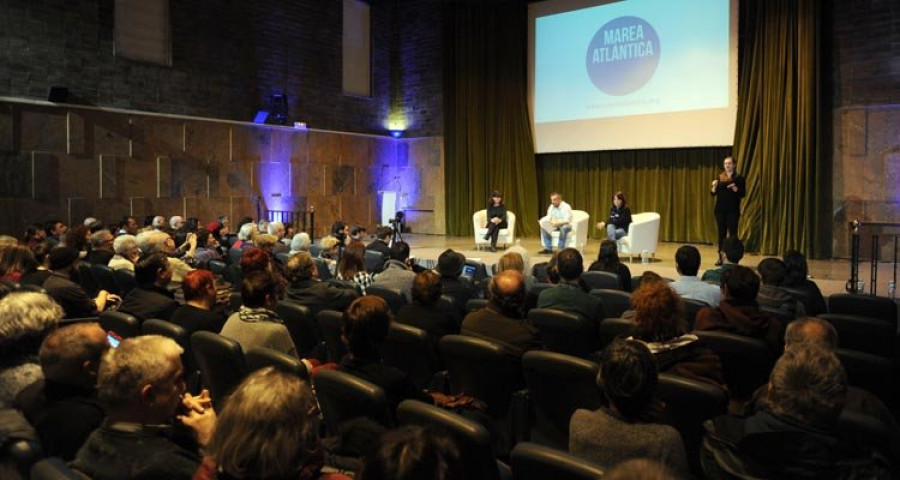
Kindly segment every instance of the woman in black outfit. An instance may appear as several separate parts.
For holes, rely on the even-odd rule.
[[[710,194],[716,197],[715,214],[718,230],[718,240],[719,258],[715,265],[720,266],[723,260],[722,246],[726,235],[737,238],[738,223],[740,215],[740,201],[745,195],[745,178],[736,172],[734,159],[730,156],[725,158],[723,164],[724,170],[719,174],[718,178],[712,181]]]
[[[827,307],[824,297],[816,283],[808,279],[808,266],[806,258],[803,254],[795,250],[790,250],[784,254],[783,259],[786,269],[786,274],[780,286],[801,290],[808,294],[808,305],[805,305],[807,315],[814,316],[827,312]]]
[[[631,273],[629,268],[619,260],[616,241],[610,240],[604,240],[601,245],[597,260],[590,265],[588,271],[602,271],[616,274],[618,278],[620,289],[626,292],[632,292]]]
[[[508,227],[506,216],[506,208],[503,202],[503,195],[498,191],[493,191],[488,203],[486,218],[488,219],[487,224],[487,232],[484,237],[485,240],[491,239],[491,252],[495,252],[498,237],[500,230]]]
[[[606,222],[598,222],[596,227],[601,230],[606,228],[608,239],[614,241],[624,237],[627,233],[629,226],[632,221],[631,212],[627,205],[627,201],[623,192],[619,191],[613,195],[613,201],[608,221]]]

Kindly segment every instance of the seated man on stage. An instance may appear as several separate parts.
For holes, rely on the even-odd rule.
[[[567,236],[571,230],[572,214],[572,210],[570,205],[563,201],[559,193],[555,192],[551,194],[551,204],[548,208],[546,216],[540,220],[542,244],[544,248],[538,254],[552,254],[552,234],[555,230],[559,232],[558,246],[560,250],[565,248]]]

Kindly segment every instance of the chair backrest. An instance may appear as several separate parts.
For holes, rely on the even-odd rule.
[[[243,272],[240,267],[240,263],[232,263],[226,267],[224,278],[232,284],[232,290],[239,292],[241,290],[243,277]]]
[[[600,466],[557,449],[526,442],[521,442],[511,452],[510,458],[513,475],[516,480],[542,480],[546,479],[561,480],[600,480],[605,472]]]
[[[685,314],[688,331],[693,330],[693,326],[695,322],[697,314],[701,309],[710,306],[710,305],[703,301],[692,299],[683,298],[685,309]]]
[[[126,269],[116,269],[113,274],[116,285],[119,292],[119,295],[123,297],[129,293],[132,289],[136,288],[137,285],[133,271]]]
[[[587,241],[587,237],[590,229],[589,224],[590,215],[586,211],[580,210],[573,210],[572,213],[572,223],[571,221],[572,230],[571,234],[573,238],[567,241],[567,245],[575,248],[580,251],[583,251]],[[571,246],[568,242],[572,242]]]
[[[784,325],[794,320],[796,317],[785,311],[781,309],[776,307],[764,306],[760,306],[760,311],[765,313],[774,318],[775,318]]]
[[[570,418],[577,408],[594,410],[607,403],[596,383],[599,366],[587,360],[559,353],[535,350],[527,352],[522,356],[522,365],[525,379],[532,405],[535,411],[535,422],[531,432],[531,441],[567,450]]]
[[[346,346],[343,342],[342,337],[344,322],[343,312],[331,310],[321,310],[316,317],[325,345],[329,362],[339,363],[347,352]]]
[[[728,395],[725,390],[715,384],[689,379],[668,373],[659,373],[656,395],[666,404],[664,421],[680,432],[686,448],[688,457],[693,467],[699,468],[699,449],[704,433],[703,422],[716,416],[726,413],[728,404]]]
[[[900,397],[897,392],[894,374],[894,367],[891,359],[868,353],[845,349],[838,349],[834,352],[840,360],[846,372],[848,384],[861,388],[874,394],[890,405]]]
[[[469,313],[479,310],[486,307],[490,301],[487,299],[469,299],[466,303],[466,312]]]
[[[90,297],[95,297],[99,289],[98,284],[93,275],[91,268],[91,264],[85,261],[76,261],[77,268],[77,278],[78,282]]]
[[[384,390],[379,386],[348,373],[335,370],[321,370],[313,378],[316,394],[324,416],[326,429],[331,434],[336,434],[341,423],[363,416],[388,428],[392,427],[393,420]]]
[[[617,289],[592,289],[589,294],[599,297],[603,304],[605,313],[608,317],[615,318],[621,318],[622,314],[630,308],[631,300],[631,294]]]
[[[111,331],[123,338],[135,337],[141,335],[141,325],[137,318],[124,312],[112,311],[104,311],[99,316],[99,323],[104,330]]]
[[[653,212],[640,212],[632,215],[632,222],[629,226],[627,237],[627,242],[620,242],[620,247],[624,246],[627,253],[638,254],[645,250],[652,253],[655,252],[658,245],[658,240],[660,221],[660,217],[659,213]]]
[[[398,313],[401,308],[407,304],[407,300],[399,288],[394,288],[383,285],[373,284],[366,287],[366,295],[376,296],[385,300],[394,314]]]
[[[208,266],[211,272],[215,275],[224,277],[227,265],[223,260],[215,260],[211,260],[208,262]]]
[[[611,343],[617,338],[622,337],[628,337],[633,335],[635,327],[633,319],[611,318],[606,318],[601,323],[599,329],[599,344],[601,350]]]
[[[215,408],[220,408],[224,400],[246,375],[247,369],[242,349],[239,343],[229,338],[208,331],[199,331],[191,334],[191,348],[194,358],[201,373],[201,379],[203,387],[209,389]]]
[[[114,294],[118,294],[119,290],[114,278],[114,270],[107,265],[99,264],[90,265],[91,274],[98,288],[98,289],[105,290]]]
[[[0,405],[0,476],[14,478],[28,478],[29,469],[40,459],[45,455],[37,432],[19,409],[8,406],[4,401]]]
[[[365,270],[372,273],[376,273],[382,270],[384,264],[386,260],[383,253],[378,251],[372,250],[366,250],[365,253],[364,266]]]
[[[309,313],[309,308],[298,303],[286,300],[278,302],[275,311],[283,321],[290,334],[298,353],[301,358],[318,358],[322,360],[326,359],[324,345],[320,337],[319,329],[315,320]]]
[[[540,337],[546,348],[552,351],[584,358],[599,349],[598,327],[595,323],[576,314],[555,309],[539,308],[533,308],[528,313],[528,320],[540,331]]]
[[[551,288],[555,287],[557,285],[550,283],[535,283],[532,288],[531,292],[535,297],[539,297],[542,291]]]
[[[229,311],[233,313],[238,311],[242,305],[243,301],[242,296],[240,292],[233,292],[229,294],[229,303],[228,305]]]
[[[479,423],[438,407],[413,400],[406,400],[401,402],[397,410],[398,423],[405,425],[415,425],[431,427],[451,438],[459,449],[464,471],[462,477],[468,480],[499,480],[499,472],[495,458],[492,451],[490,434],[486,428]]]
[[[786,287],[783,286],[779,288],[792,296],[796,300],[802,303],[805,311],[807,315],[811,316],[827,312],[819,312],[815,311],[814,301],[810,291],[808,290],[798,288]]]
[[[868,446],[885,453],[890,451],[892,436],[891,429],[878,417],[845,408],[841,411],[835,427],[840,437],[847,445],[862,446]]]
[[[866,317],[875,318],[888,322],[896,329],[897,323],[897,304],[890,298],[859,294],[833,294],[828,296],[828,313],[840,314],[857,315],[864,313]]]
[[[37,462],[30,468],[30,476],[31,480],[89,480],[89,477],[76,470],[69,467],[65,461],[58,457],[48,457]]]
[[[466,260],[465,264],[464,273],[466,268],[475,270],[470,279],[473,285],[479,286],[484,280],[488,278],[487,269],[484,263],[480,261],[472,260]]]
[[[323,249],[321,245],[322,244],[311,244],[309,248],[309,252],[312,257],[316,258],[320,256]]]
[[[616,274],[608,272],[598,271],[587,271],[582,274],[582,279],[591,290],[596,289],[604,289],[621,290],[618,277]]]
[[[164,320],[156,319],[147,319],[141,325],[141,333],[144,335],[160,335],[174,340],[184,351],[182,355],[183,368],[185,373],[185,377],[190,379],[197,370],[196,363],[193,357],[190,341],[190,337],[187,331],[179,325]]]
[[[309,379],[309,372],[304,364],[297,358],[278,351],[263,347],[251,347],[244,353],[248,373],[267,367],[271,366],[282,372],[292,374],[304,379]]]
[[[866,316],[829,313],[818,315],[822,319],[828,321],[837,331],[842,348],[859,351],[882,356],[892,359],[894,355],[896,331],[894,326],[883,320]]]
[[[507,413],[519,371],[518,365],[514,362],[512,356],[498,344],[477,338],[459,335],[446,335],[440,340],[439,347],[441,355],[448,369],[451,383],[455,390],[467,393],[487,403],[489,414],[495,418],[501,418]]]
[[[408,325],[392,322],[389,328],[388,335],[382,347],[382,359],[384,364],[395,367],[407,373],[412,381],[418,388],[423,389],[429,386],[434,375],[438,371],[437,353],[434,349],[434,343],[425,331]]]
[[[325,259],[315,257],[314,262],[317,268],[318,278],[323,281],[327,281],[333,278],[333,277]]]
[[[285,264],[287,263],[291,255],[287,252],[279,252],[275,254],[276,259]]]
[[[740,399],[749,399],[756,389],[767,382],[776,359],[765,341],[755,338],[718,331],[697,331],[692,332],[699,337],[704,345],[714,351],[720,358],[723,368],[723,377],[733,398]]]

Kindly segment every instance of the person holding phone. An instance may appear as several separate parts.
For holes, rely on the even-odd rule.
[[[726,236],[737,238],[738,223],[740,216],[740,203],[746,192],[745,185],[745,178],[736,172],[736,164],[732,156],[727,156],[723,162],[723,171],[719,173],[718,177],[711,182],[710,194],[716,197],[715,208],[715,213],[718,235],[718,260],[715,265],[720,266],[723,262],[722,246]]]

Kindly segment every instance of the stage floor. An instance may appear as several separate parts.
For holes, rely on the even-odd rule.
[[[472,237],[460,237],[418,234],[404,234],[402,239],[411,245],[411,255],[416,258],[436,260],[440,253],[449,248],[459,251],[468,258],[477,259],[489,265],[496,263],[503,252],[500,248],[497,253],[492,253],[487,250],[476,250]],[[808,260],[811,277],[819,286],[825,296],[834,293],[846,293],[845,285],[850,276],[850,260]],[[665,277],[677,278],[674,259],[675,253],[682,243],[660,242],[654,259],[649,264],[642,264],[640,258],[635,258],[633,263],[628,263],[627,257],[622,259],[629,267],[633,275],[639,275],[646,270],[651,270]],[[548,260],[550,256],[537,254],[542,248],[539,238],[525,238],[518,240],[531,254],[530,260],[532,264]],[[714,245],[694,244],[700,251],[702,260],[701,271],[714,267],[717,256],[716,249]],[[889,263],[881,263],[878,272],[878,294],[884,297],[887,293],[887,284],[893,276],[893,265]],[[589,240],[584,252],[585,268],[596,259],[600,244],[600,240]],[[755,269],[759,262],[767,257],[762,255],[746,254],[741,264]],[[870,275],[870,265],[866,262],[860,265],[859,278],[865,282],[866,291],[869,291]]]

